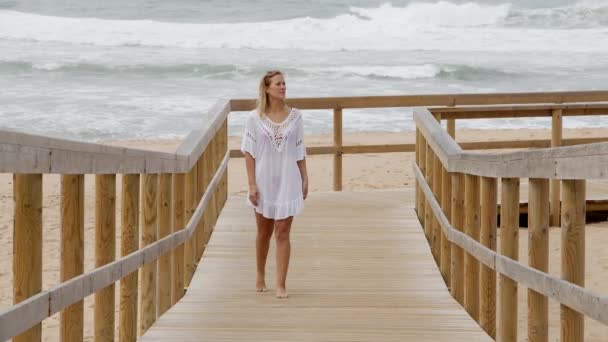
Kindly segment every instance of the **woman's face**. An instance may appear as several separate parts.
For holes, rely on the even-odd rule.
[[[266,91],[269,96],[273,98],[280,99],[285,99],[286,91],[286,86],[283,75],[278,74],[272,77]]]

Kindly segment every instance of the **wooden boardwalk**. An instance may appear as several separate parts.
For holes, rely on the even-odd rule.
[[[158,320],[140,340],[145,341],[459,341],[492,341],[450,295],[436,266],[413,209],[414,189],[399,190],[311,193],[306,202],[305,213],[295,219],[292,229],[292,254],[288,279],[289,299],[279,300],[274,297],[275,260],[273,240],[267,264],[268,293],[255,293],[255,224],[252,211],[245,206],[243,197],[230,197],[185,297]]]

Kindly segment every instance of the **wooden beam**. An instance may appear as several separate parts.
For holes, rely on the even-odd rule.
[[[333,116],[333,131],[334,147],[336,151],[334,155],[333,182],[333,191],[342,191],[342,157],[343,129],[342,124],[343,114],[341,108],[335,108]]]
[[[481,203],[481,222],[480,243],[491,250],[496,251],[497,231],[497,181],[495,178],[481,177],[480,193]],[[482,264],[480,267],[480,326],[494,339],[496,339],[496,274],[494,270],[487,266]]]
[[[560,193],[560,181],[555,179],[550,182],[550,226],[560,226],[560,208],[561,204]],[[551,147],[558,147],[562,146],[562,132],[563,130],[562,109],[554,109],[552,112],[552,128]]]
[[[561,267],[562,279],[571,283],[584,287],[585,283],[585,201],[586,195],[585,180],[562,180],[563,191],[562,195],[563,201],[562,227],[561,242]],[[568,342],[579,342],[584,340],[584,318],[583,314],[563,304],[560,306],[561,326],[560,331],[561,341]]]
[[[121,233],[121,256],[123,257],[135,252],[139,249],[139,212],[140,174],[127,174],[122,176]],[[138,297],[138,272],[132,272],[124,277],[120,282],[119,340],[122,342],[135,342],[137,339],[137,319],[138,309],[137,305]]]
[[[96,198],[95,221],[95,267],[98,268],[114,261],[116,254],[116,175],[112,174],[105,175],[96,175]],[[94,329],[95,341],[114,341],[115,327],[115,285],[111,284],[105,288],[95,293],[94,324]]]
[[[452,176],[451,186],[452,184],[451,197],[451,223],[455,230],[461,232],[465,232],[465,178],[464,174],[458,173],[454,173]],[[455,244],[452,244],[451,267],[451,282],[450,280],[452,296],[464,307],[464,256],[463,249],[459,246]]]
[[[453,106],[504,104],[551,103],[586,102],[608,101],[608,91],[582,91],[580,92],[541,92],[519,93],[498,93],[464,94],[418,95],[374,96],[344,97],[309,98],[296,98],[288,100],[289,105],[302,109],[356,108],[406,107]],[[255,99],[231,99],[230,104],[232,111],[248,111],[253,109],[255,105]]]
[[[519,245],[519,209],[520,187],[520,180],[516,178],[503,178],[501,181],[501,205],[500,254],[515,261],[518,261]],[[500,291],[499,308],[500,312],[498,326],[498,341],[507,342],[517,342],[518,321],[517,317],[518,309],[518,301],[513,299],[517,298],[518,286],[517,282],[503,274],[499,274],[499,285]]]
[[[142,202],[143,206],[142,217],[142,237],[141,235],[142,248],[150,245],[157,241],[158,221],[157,209],[158,193],[158,174],[144,174],[142,177]],[[141,270],[140,307],[140,325],[139,334],[141,335],[156,321],[157,305],[157,266],[158,262],[155,258],[154,260],[146,263]]]
[[[480,178],[477,176],[466,174],[465,177],[465,234],[475,241],[479,241],[480,233]],[[465,284],[464,295],[465,309],[475,321],[479,322],[479,262],[471,253],[465,252],[464,263]]]
[[[39,293],[42,287],[42,174],[13,174],[13,181],[14,215],[13,248],[13,304],[17,304]],[[42,340],[42,332],[40,322],[18,336],[13,338],[13,342],[29,342]]]
[[[81,275],[84,271],[84,201],[85,195],[84,184],[85,176],[81,174],[74,175],[61,175],[61,282],[64,282],[74,277]],[[60,317],[60,333],[62,341],[82,341],[84,337],[84,306],[83,301],[79,301],[62,311]]]
[[[549,237],[548,233],[549,225],[549,181],[545,179],[531,178],[529,182],[528,244],[528,265],[531,267],[546,273],[548,272],[549,254]],[[544,342],[548,341],[548,302],[547,297],[529,288],[528,293],[528,340],[532,342]]]

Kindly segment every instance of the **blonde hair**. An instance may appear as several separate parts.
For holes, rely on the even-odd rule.
[[[262,117],[266,114],[268,107],[269,100],[268,97],[267,90],[273,77],[279,75],[283,75],[282,71],[275,70],[271,71],[267,71],[260,81],[259,86],[259,94],[256,105],[256,109],[260,117]]]

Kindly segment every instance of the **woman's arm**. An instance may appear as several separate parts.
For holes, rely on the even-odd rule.
[[[305,199],[307,198],[308,188],[308,177],[306,165],[306,160],[304,157],[304,159],[297,161],[298,167],[299,168],[302,180],[302,186],[303,198]]]
[[[258,192],[256,180],[255,175],[255,160],[248,152],[244,152],[247,174],[249,189],[249,199],[253,205],[258,206]]]

